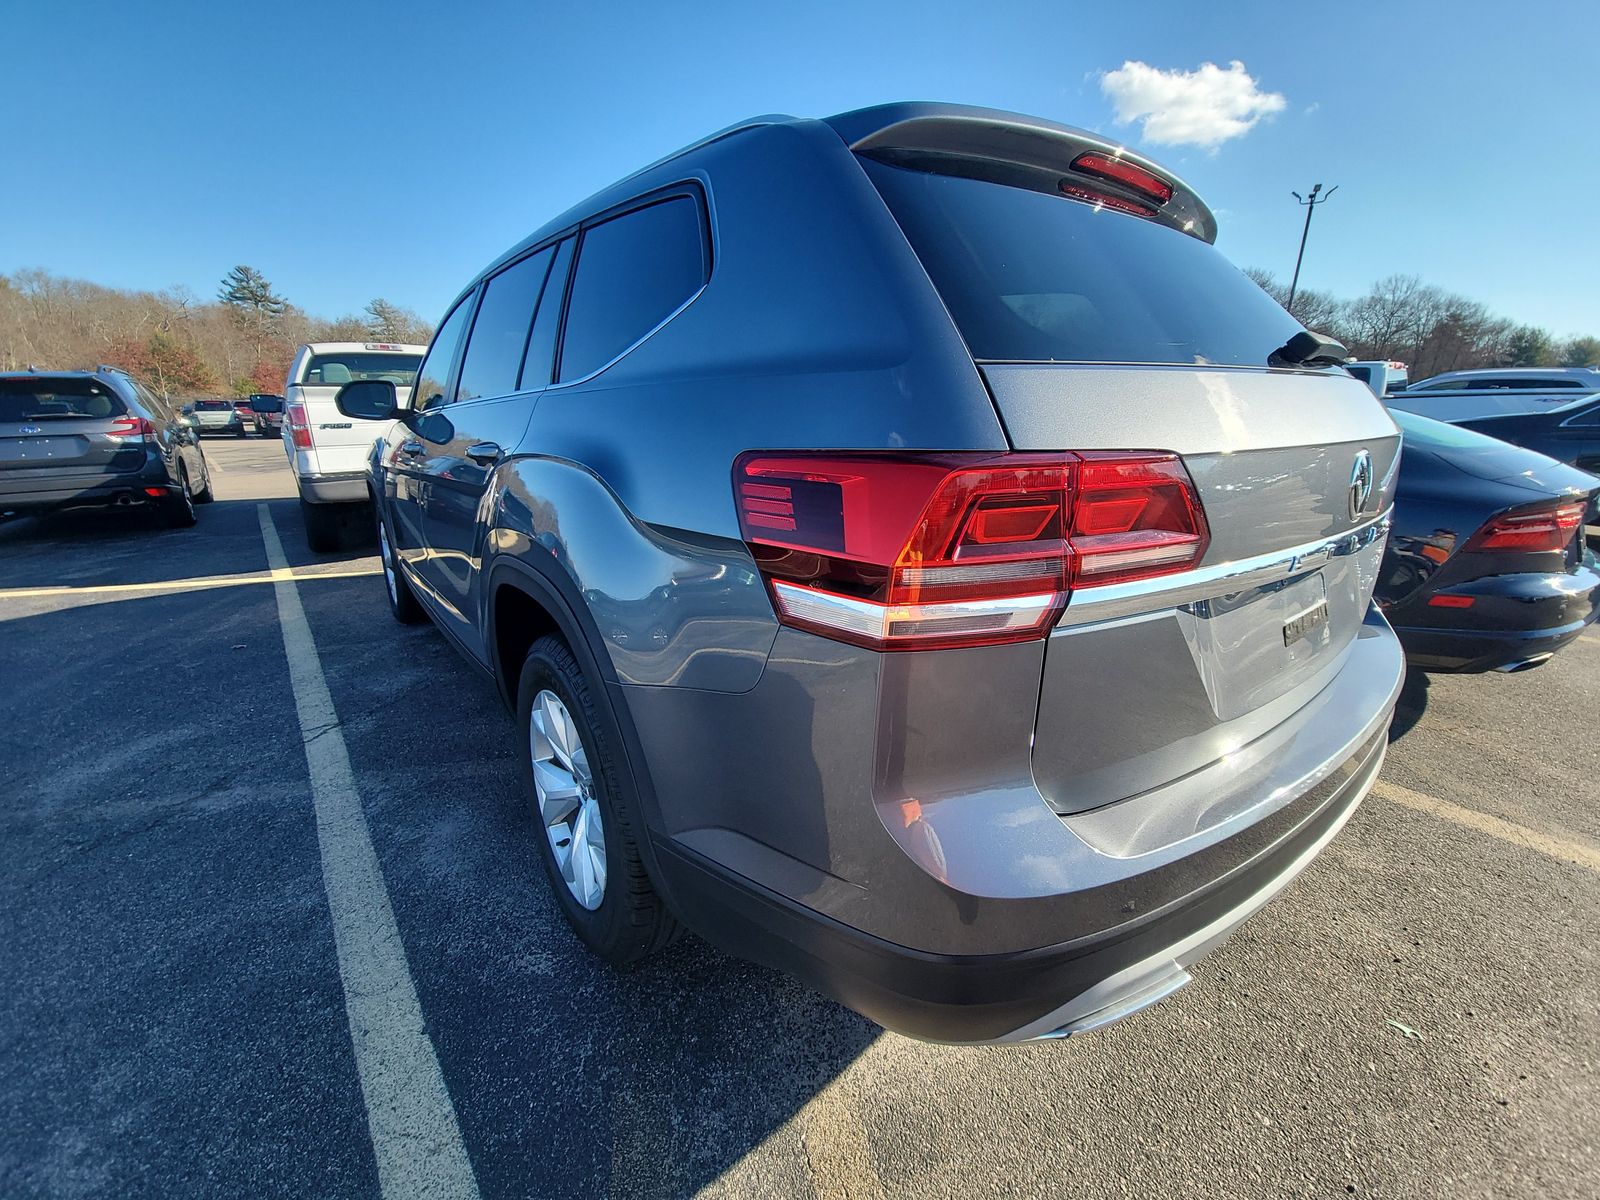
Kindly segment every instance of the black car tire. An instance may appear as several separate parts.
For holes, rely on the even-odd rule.
[[[532,815],[532,835],[552,893],[572,929],[595,954],[616,966],[629,965],[667,946],[682,930],[653,887],[639,853],[630,772],[608,737],[591,685],[564,640],[548,635],[534,642],[523,664],[518,683],[519,749],[523,787]],[[538,807],[530,733],[534,702],[541,691],[549,690],[559,697],[576,726],[592,775],[591,790],[599,806],[604,831],[606,880],[602,902],[593,910],[582,907],[562,877]]]
[[[175,496],[169,496],[163,503],[164,516],[168,525],[174,528],[182,528],[193,527],[197,522],[193,497],[189,484],[186,470],[180,467],[179,472],[179,493]]]
[[[246,438],[247,432],[241,424],[236,431],[236,437],[242,439]]]
[[[375,514],[381,566],[391,613],[399,623],[411,625],[421,623],[427,619],[427,615],[411,587],[392,550],[393,541],[381,505],[375,502],[372,507]]]
[[[308,543],[312,550],[318,552],[332,552],[341,548],[341,527],[339,506],[307,503],[303,498],[300,505]]]

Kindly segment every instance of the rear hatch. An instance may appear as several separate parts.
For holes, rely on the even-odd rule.
[[[1019,451],[1155,451],[1179,454],[1203,506],[1211,537],[1201,560],[1178,572],[1074,589],[1047,645],[1034,740],[1034,782],[1059,813],[1079,812],[1149,791],[1215,762],[1287,721],[1337,676],[1368,614],[1399,452],[1399,431],[1367,387],[1340,368],[1268,369],[1266,360],[1301,327],[1204,239],[1210,216],[1161,219],[1158,185],[1199,206],[1179,182],[1135,168],[1134,186],[1099,190],[1099,180],[1069,173],[1080,144],[1048,171],[1039,152],[1026,170],[899,151],[869,156],[865,168],[904,230],[978,363],[1013,448]]]
[[[107,475],[139,471],[145,460],[143,435],[121,398],[105,380],[83,376],[26,375],[0,378],[0,494],[67,490],[76,485],[90,486],[104,482]]]

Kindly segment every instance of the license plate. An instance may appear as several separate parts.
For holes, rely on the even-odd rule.
[[[1327,624],[1329,619],[1329,607],[1325,597],[1285,622],[1282,629],[1284,646],[1290,646],[1306,637],[1311,633]]]

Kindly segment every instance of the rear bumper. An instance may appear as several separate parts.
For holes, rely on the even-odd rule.
[[[367,501],[371,495],[366,471],[331,474],[313,474],[297,476],[297,480],[301,498],[310,503],[354,503]]]
[[[41,512],[150,503],[162,498],[148,496],[144,489],[150,487],[174,488],[163,461],[156,458],[149,461],[141,471],[112,475],[66,478],[39,478],[34,471],[26,489],[18,487],[15,482],[0,478],[0,512]]]
[[[675,905],[689,924],[732,953],[782,969],[890,1029],[913,1037],[942,1042],[1011,1042],[1087,1031],[1152,1005],[1189,981],[1187,970],[1294,880],[1343,826],[1372,785],[1383,760],[1387,738],[1381,729],[1315,788],[1295,802],[1292,825],[1236,869],[1160,909],[1096,935],[1020,953],[988,955],[932,955],[874,938],[734,875],[680,846],[657,846],[658,860]]]
[[[1451,589],[1446,594],[1472,597],[1472,607],[1464,609],[1434,607],[1421,598],[1390,614],[1410,664],[1422,670],[1466,673],[1493,670],[1548,656],[1577,638],[1600,614],[1600,576],[1590,567],[1580,566],[1568,573],[1493,576]]]

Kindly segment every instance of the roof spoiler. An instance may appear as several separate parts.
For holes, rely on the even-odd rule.
[[[848,112],[825,120],[855,152],[927,168],[940,160],[973,165],[990,164],[1052,178],[1057,182],[1037,190],[1079,195],[1083,190],[1105,196],[1110,207],[1124,208],[1136,204],[1143,215],[1212,244],[1216,240],[1216,218],[1198,195],[1173,173],[1141,155],[1088,131],[1014,113],[968,106],[927,103],[895,103]],[[1154,176],[1171,197],[1155,201],[1148,190],[1132,187],[1102,169],[1086,172],[1074,166],[1086,154],[1130,165],[1134,174]]]

